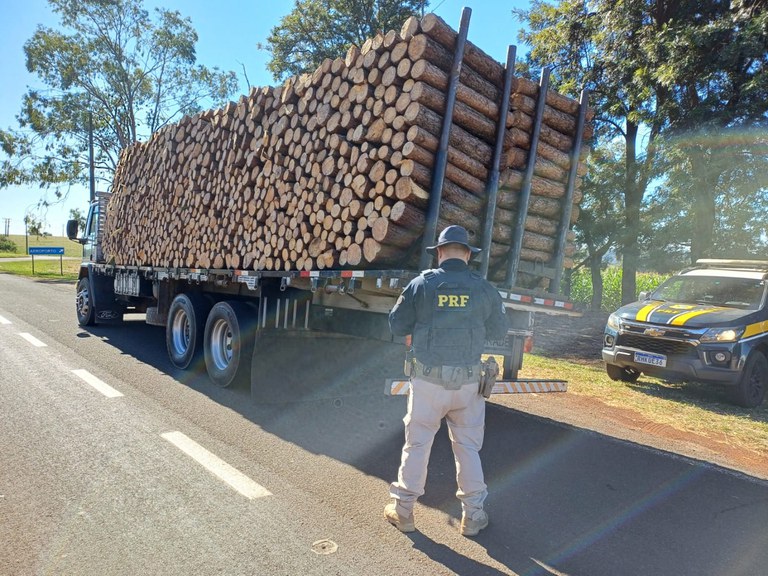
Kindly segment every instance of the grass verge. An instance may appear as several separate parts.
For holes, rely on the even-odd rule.
[[[82,254],[82,244],[72,241],[65,237],[57,236],[37,236],[11,235],[7,237],[17,246],[16,252],[4,252],[0,253],[0,258],[19,257],[26,256],[26,249],[27,245],[30,247],[64,247],[65,251],[64,256],[81,258]]]
[[[32,264],[31,260],[23,261],[4,261],[0,257],[0,273],[7,273],[24,276],[37,279],[41,279],[65,281],[77,281],[81,260],[64,260],[61,265],[59,259],[51,260],[36,259],[34,265],[34,275],[32,271]],[[63,265],[63,274],[61,273]]]
[[[741,408],[730,403],[725,390],[717,387],[692,384],[670,384],[654,378],[643,376],[634,384],[611,381],[606,374],[602,362],[596,361],[581,363],[526,353],[520,377],[561,379],[568,380],[568,393],[591,397],[609,406],[635,411],[654,423],[666,425],[675,429],[717,439],[731,445],[766,453],[768,449],[768,402],[757,408],[751,409]]]

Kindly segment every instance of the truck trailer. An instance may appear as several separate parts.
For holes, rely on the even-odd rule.
[[[470,11],[465,8],[458,33],[434,15],[408,20],[400,31],[377,36],[339,59],[325,62],[315,73],[291,79],[279,87],[255,89],[230,106],[189,116],[122,152],[110,193],[94,193],[83,232],[70,220],[66,235],[83,243],[83,258],[76,289],[76,309],[79,325],[120,324],[125,314],[143,313],[148,324],[165,327],[168,356],[175,368],[188,369],[200,358],[215,385],[253,384],[252,363],[264,339],[280,333],[311,337],[330,333],[393,343],[387,316],[404,286],[432,263],[425,251],[445,224],[463,224],[474,243],[484,249],[475,269],[497,285],[511,322],[504,342],[487,342],[486,352],[503,359],[503,373],[496,392],[565,390],[564,383],[517,379],[536,314],[579,314],[572,302],[559,295],[563,271],[574,249],[570,227],[577,214],[589,126],[586,92],[578,102],[549,90],[547,69],[538,83],[514,76],[515,50],[511,47],[504,67],[466,40]],[[394,393],[403,388],[393,379],[390,390]]]

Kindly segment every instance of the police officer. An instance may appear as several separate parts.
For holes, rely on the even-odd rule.
[[[508,325],[500,295],[493,286],[469,268],[469,259],[482,250],[469,245],[467,230],[455,225],[443,229],[436,245],[426,249],[438,258],[438,268],[424,271],[408,284],[389,315],[390,329],[395,336],[412,335],[413,359],[411,363],[408,409],[405,418],[405,438],[397,480],[389,486],[393,501],[385,507],[385,518],[403,532],[415,531],[413,511],[416,500],[424,493],[430,450],[442,419],[446,419],[457,471],[458,496],[462,506],[461,535],[474,536],[488,525],[488,514],[482,509],[487,492],[479,455],[484,435],[485,400],[479,392],[480,360],[486,339],[502,339],[506,334]]]

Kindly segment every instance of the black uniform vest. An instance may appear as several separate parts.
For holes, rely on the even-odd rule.
[[[485,319],[487,315],[487,304],[482,285],[483,279],[470,271],[428,271],[422,274],[426,280],[424,302],[413,335],[413,343],[416,356],[423,364],[434,366],[469,366],[477,363],[485,346]]]

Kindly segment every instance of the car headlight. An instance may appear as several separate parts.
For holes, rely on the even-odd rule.
[[[620,328],[620,317],[615,314],[611,314],[607,320],[607,326],[613,330],[618,331]]]
[[[711,328],[701,336],[700,341],[703,342],[733,342],[739,339],[743,335],[745,328],[741,327],[739,328]]]

